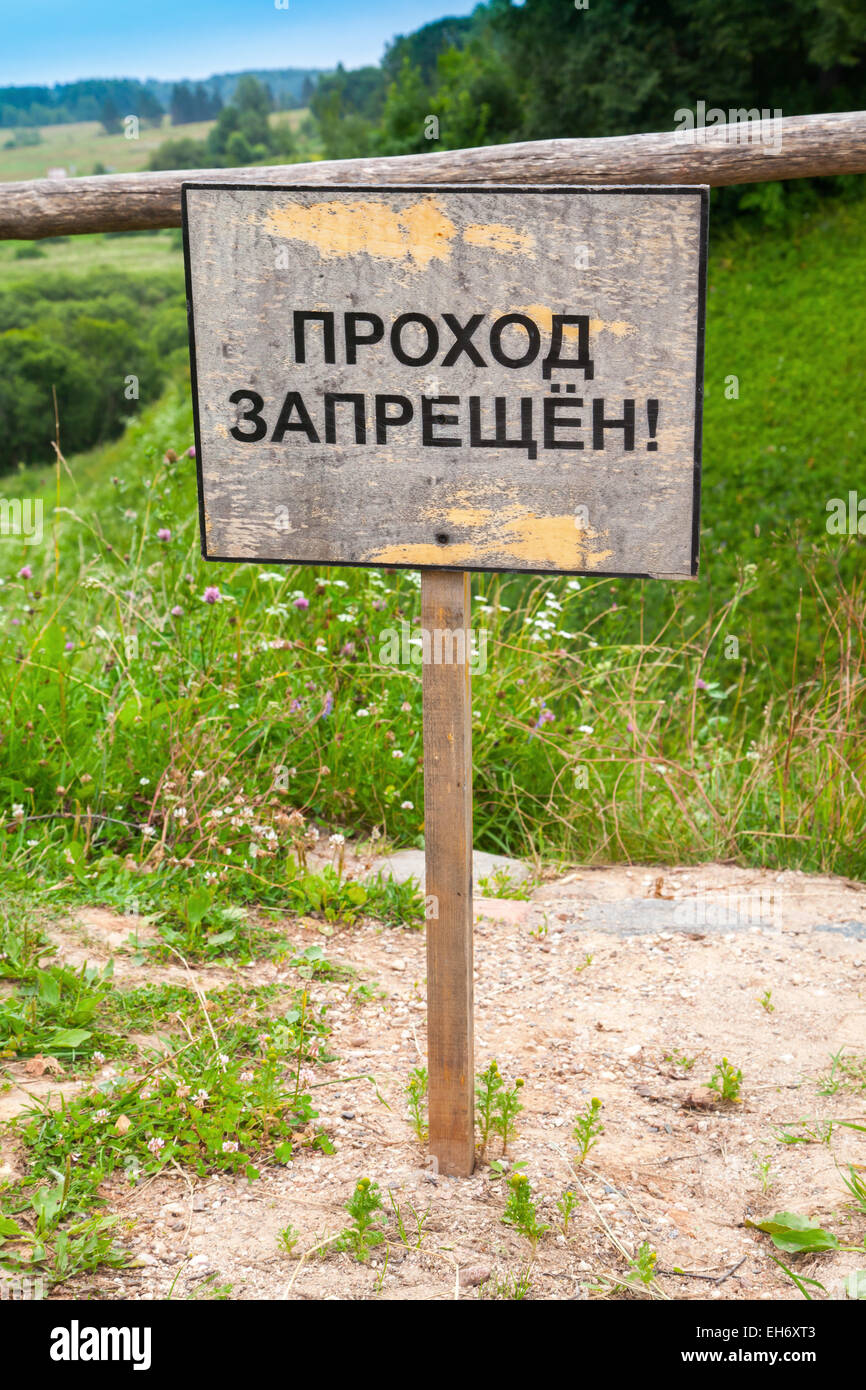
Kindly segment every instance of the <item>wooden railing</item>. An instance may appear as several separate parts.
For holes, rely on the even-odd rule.
[[[146,230],[180,226],[180,183],[190,180],[314,185],[448,183],[531,184],[708,184],[714,186],[829,175],[866,172],[866,112],[791,117],[713,126],[688,132],[676,131],[594,139],[559,139],[394,157],[315,162],[280,166],[122,174],[0,184],[0,239],[30,239],[92,232]]]

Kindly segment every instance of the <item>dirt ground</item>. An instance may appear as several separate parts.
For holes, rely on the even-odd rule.
[[[535,889],[530,901],[476,899],[476,1058],[478,1070],[494,1057],[506,1078],[524,1077],[524,1109],[508,1158],[524,1162],[549,1229],[534,1250],[531,1299],[596,1298],[601,1276],[625,1277],[628,1258],[644,1240],[658,1252],[658,1289],[672,1299],[797,1299],[802,1296],[771,1260],[769,1238],[744,1225],[785,1209],[812,1217],[848,1243],[863,1242],[866,1220],[850,1213],[839,1169],[866,1160],[864,1135],[837,1125],[830,1142],[781,1143],[777,1127],[844,1119],[866,1124],[866,1096],[861,1088],[820,1093],[833,1053],[866,1054],[866,887],[845,880],[707,865],[679,870],[621,867],[578,870]],[[316,984],[316,998],[330,1000],[332,1075],[372,1074],[376,1082],[350,1080],[315,1092],[321,1122],[337,1148],[333,1156],[303,1149],[289,1167],[262,1167],[261,1181],[167,1173],[130,1188],[119,1179],[106,1190],[109,1208],[135,1223],[126,1239],[137,1256],[136,1267],[92,1275],[59,1287],[54,1296],[136,1299],[183,1297],[210,1275],[240,1299],[467,1299],[491,1292],[493,1280],[525,1271],[533,1254],[529,1242],[501,1222],[507,1190],[485,1161],[468,1180],[435,1176],[408,1123],[404,1092],[409,1069],[425,1061],[424,934],[367,924],[323,938],[312,923],[289,919],[280,929],[300,948],[316,942],[386,994],[362,1005],[347,1000],[345,984]],[[362,1175],[391,1190],[410,1222],[409,1203],[428,1215],[420,1250],[402,1246],[390,1221],[387,1269],[380,1248],[366,1265],[344,1253],[296,1258],[345,1225],[344,1203]],[[61,955],[70,960],[114,958],[119,983],[185,979],[182,967],[135,966],[127,953],[128,920],[94,908],[55,931]],[[579,1172],[572,1166],[572,1123],[594,1095],[603,1101],[604,1134]],[[796,1259],[797,1272],[819,1279],[838,1298],[845,1274],[866,1264],[863,1255],[829,1253]],[[285,966],[263,961],[243,970],[204,966],[193,972],[204,990],[244,975],[258,984],[291,977]],[[705,1085],[723,1056],[743,1070],[742,1104],[714,1105]],[[35,1081],[15,1065],[12,1086],[0,1099],[7,1117],[33,1093],[75,1089],[47,1076]],[[560,1231],[556,1200],[569,1187],[580,1199],[567,1237]],[[279,1248],[277,1234],[290,1223],[301,1232],[294,1258]],[[773,1186],[763,1191],[755,1157],[768,1157]],[[667,1059],[694,1058],[689,1071]],[[772,1012],[758,1001],[770,989]]]

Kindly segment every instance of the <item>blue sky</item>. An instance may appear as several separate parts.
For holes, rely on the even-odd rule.
[[[474,8],[475,0],[288,0],[289,9],[277,9],[272,0],[119,0],[0,0],[0,85],[45,84],[93,76],[124,76],[175,79],[250,68],[331,67],[341,60],[347,67],[378,62],[387,39],[445,15],[465,15]]]

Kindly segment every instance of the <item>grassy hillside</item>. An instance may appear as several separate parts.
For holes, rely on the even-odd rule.
[[[862,875],[866,868],[864,796],[863,539],[827,535],[826,502],[866,484],[858,304],[863,296],[866,202],[819,209],[785,234],[735,232],[714,244],[710,272],[702,573],[697,584],[476,576],[475,624],[488,630],[488,670],[475,678],[476,844],[547,859],[681,861],[712,856]],[[8,883],[33,875],[121,898],[204,884],[212,895],[267,897],[284,883],[296,835],[284,813],[295,806],[325,827],[366,834],[375,826],[401,843],[422,842],[420,671],[382,664],[382,633],[418,615],[418,574],[206,565],[199,558],[190,408],[180,387],[105,450],[6,480],[6,493],[44,499],[47,535],[41,547],[7,541],[0,553],[3,648],[0,798],[9,819],[2,849]]]
[[[130,172],[144,169],[160,144],[166,140],[179,138],[203,140],[214,124],[213,120],[174,126],[166,116],[160,128],[141,128],[138,140],[128,139],[122,134],[106,135],[100,122],[94,121],[40,127],[42,142],[37,145],[6,148],[6,143],[14,137],[14,131],[0,130],[0,181],[19,181],[46,177],[49,168],[63,167],[70,177],[90,175],[98,163],[108,172]],[[306,108],[291,111],[273,113],[270,118],[272,125],[286,124],[295,131],[307,114]]]
[[[183,286],[183,260],[180,229],[150,233],[110,235],[98,234],[46,240],[35,244],[18,242],[0,241],[0,287],[32,278],[36,269],[41,276],[55,272],[85,274],[95,270],[117,270],[133,276],[168,271],[176,274],[179,287]]]

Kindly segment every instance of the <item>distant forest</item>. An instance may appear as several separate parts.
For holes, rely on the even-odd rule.
[[[143,82],[132,79],[89,79],[50,86],[12,86],[0,88],[0,127],[27,127],[83,121],[104,120],[107,112],[137,116],[144,121],[159,120],[169,111],[175,124],[214,118],[234,96],[238,84],[244,76],[253,76],[267,85],[276,109],[291,109],[307,104],[320,72],[312,69],[276,69],[213,75],[202,82],[167,82],[150,78]]]

